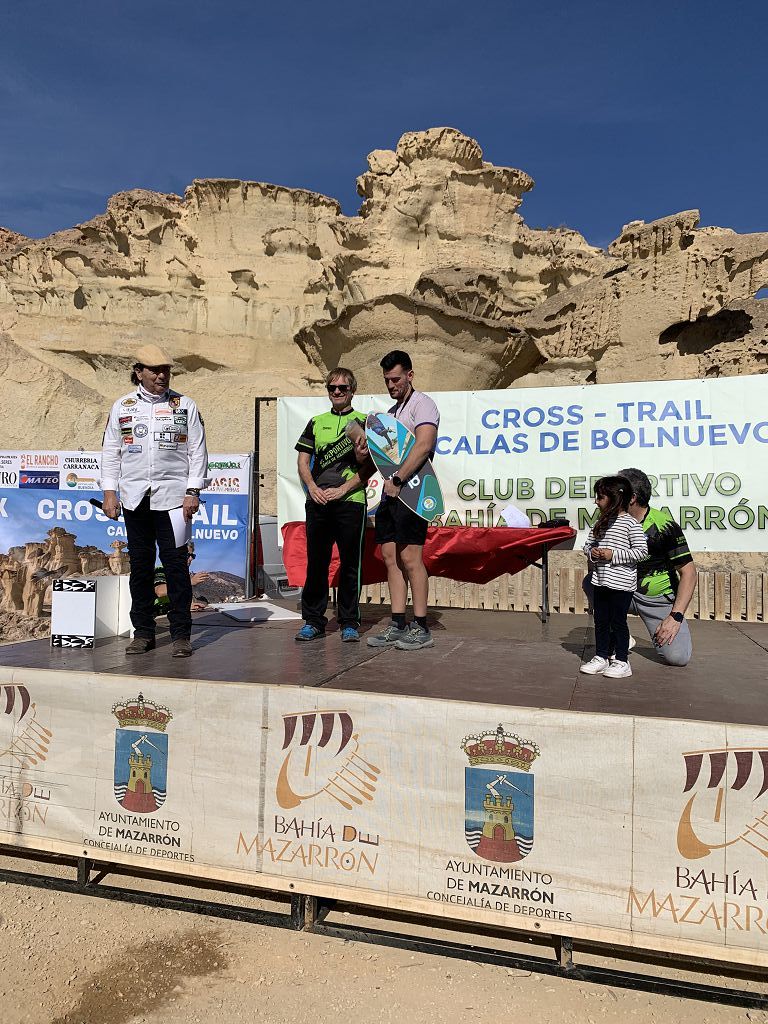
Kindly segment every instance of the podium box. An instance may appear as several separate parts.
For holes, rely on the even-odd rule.
[[[74,577],[54,580],[52,586],[51,611],[51,647],[92,649],[96,639],[117,636],[127,636],[131,634],[129,577],[125,575],[84,578]]]

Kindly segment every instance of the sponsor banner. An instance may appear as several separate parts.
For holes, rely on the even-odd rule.
[[[765,728],[562,712],[304,688],[163,680],[57,671],[16,670],[0,688],[0,842],[31,849],[63,852],[184,873],[193,863],[196,876],[311,894],[482,925],[521,929],[768,966],[768,732]]]
[[[503,526],[502,511],[511,505],[526,513],[533,523],[566,517],[579,532],[579,545],[598,515],[592,494],[595,479],[632,466],[644,470],[653,482],[652,506],[667,509],[682,527],[693,551],[764,551],[768,545],[768,482],[762,470],[768,449],[768,374],[707,380],[665,381],[475,392],[433,392],[441,414],[434,466],[445,496],[446,512],[432,525],[455,526]],[[327,398],[278,399],[278,513],[280,524],[304,519],[304,494],[297,477],[295,443],[310,417],[329,408]],[[392,407],[388,397],[357,395],[354,407],[363,412],[380,412]]]
[[[41,452],[0,452],[0,559],[15,549],[17,553],[27,544],[45,544],[50,538],[52,529],[59,527],[72,536],[74,564],[66,566],[69,574],[128,570],[119,557],[127,545],[124,520],[112,521],[89,502],[90,497],[101,499],[100,476],[100,452]],[[241,583],[244,589],[247,574],[251,456],[238,455],[212,455],[209,471],[213,485],[203,493],[201,506],[193,521],[192,537],[195,547],[194,571],[226,575],[230,584]]]
[[[13,489],[18,488],[19,484],[21,464],[19,455],[14,453],[0,453],[0,488],[5,489],[9,488]]]
[[[232,494],[249,495],[251,487],[251,455],[218,455],[209,457],[208,473],[209,483],[206,492],[210,494]]]

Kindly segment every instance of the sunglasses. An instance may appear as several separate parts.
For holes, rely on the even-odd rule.
[[[344,394],[350,391],[351,389],[350,385],[344,384],[343,385],[337,384],[330,384],[326,386],[326,390],[330,393],[339,392]]]

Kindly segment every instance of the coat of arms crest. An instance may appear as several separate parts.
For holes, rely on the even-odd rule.
[[[521,860],[529,854],[533,846],[534,832],[534,778],[530,768],[541,752],[535,743],[508,732],[500,723],[496,730],[465,737],[461,745],[469,760],[469,765],[465,769],[465,833],[468,844],[475,854],[485,860],[510,863]]]

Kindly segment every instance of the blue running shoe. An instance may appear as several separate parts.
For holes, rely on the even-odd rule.
[[[359,642],[360,640],[358,629],[354,627],[348,626],[342,629],[341,638],[343,643]]]
[[[295,640],[303,642],[311,641],[324,636],[325,635],[324,631],[306,622],[295,636]]]

